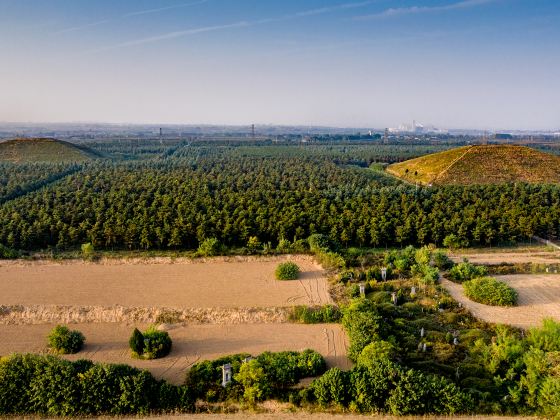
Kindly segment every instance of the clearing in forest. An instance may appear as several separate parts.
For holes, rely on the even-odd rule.
[[[495,277],[500,281],[504,281],[518,292],[518,305],[514,307],[495,307],[474,302],[467,298],[464,294],[462,285],[443,279],[442,284],[449,292],[453,298],[464,305],[474,316],[487,322],[499,324],[506,324],[522,328],[528,328],[542,325],[542,320],[546,318],[553,318],[560,321],[560,275],[542,274],[531,274],[529,275],[512,275]]]

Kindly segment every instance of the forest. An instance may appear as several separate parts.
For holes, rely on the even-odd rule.
[[[420,145],[258,145],[176,142],[164,145],[154,142],[141,145],[136,150],[130,142],[90,144],[93,149],[107,157],[82,164],[0,164],[0,243],[11,248],[29,251],[44,249],[75,249],[84,243],[91,243],[98,249],[196,249],[206,238],[216,238],[227,248],[245,248],[250,238],[257,237],[259,243],[275,246],[282,240],[296,241],[317,233],[324,234],[344,246],[385,247],[447,243],[458,246],[506,244],[529,239],[533,236],[557,237],[560,226],[560,188],[555,185],[508,184],[504,185],[452,187],[425,187],[404,183],[378,170],[379,165],[435,151],[440,147]]]

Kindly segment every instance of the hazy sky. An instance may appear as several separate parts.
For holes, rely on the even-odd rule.
[[[290,124],[372,127],[396,126],[412,119],[448,128],[560,129],[560,0],[223,0],[0,0],[0,121],[23,121],[46,122],[85,121],[145,123]]]

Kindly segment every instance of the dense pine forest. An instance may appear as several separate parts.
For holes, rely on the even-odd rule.
[[[90,241],[97,249],[196,249],[204,239],[213,238],[230,247],[244,247],[252,236],[261,243],[276,246],[281,239],[296,241],[317,233],[325,234],[344,246],[377,247],[434,244],[440,245],[446,240],[460,246],[503,244],[528,239],[533,235],[556,237],[560,228],[560,187],[552,185],[511,184],[507,185],[454,187],[423,187],[404,183],[384,174],[382,165],[450,148],[449,146],[360,144],[253,144],[217,142],[100,141],[85,143],[104,158],[81,164],[1,164],[0,172],[0,243],[15,249],[34,250],[49,248],[72,249]]]

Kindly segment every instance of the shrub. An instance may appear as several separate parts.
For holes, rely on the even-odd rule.
[[[276,279],[281,280],[294,280],[298,278],[300,271],[299,266],[292,262],[285,262],[278,265],[275,272]]]
[[[396,355],[396,349],[394,345],[386,341],[380,340],[376,340],[364,347],[357,360],[358,365],[367,367],[371,367],[383,361],[389,361],[393,359]]]
[[[528,342],[535,348],[549,352],[560,352],[560,323],[552,319],[545,319],[543,322],[543,326],[539,328],[533,328],[529,329]]]
[[[339,322],[342,316],[340,309],[334,305],[327,305],[316,307],[302,306],[293,307],[289,315],[289,320],[305,324],[332,323]]]
[[[258,360],[254,359],[242,365],[241,366],[239,371],[235,377],[238,382],[243,386],[244,390],[243,396],[245,400],[252,404],[265,399],[270,395],[270,389],[267,375]]]
[[[337,253],[328,251],[330,252],[318,252],[316,255],[318,261],[325,269],[330,270],[337,270],[345,268],[346,264],[345,260],[344,260],[343,256]]]
[[[348,374],[337,368],[333,368],[329,370],[322,376],[314,381],[311,385],[316,400],[322,405],[327,405],[332,403],[342,405],[347,401],[348,387]]]
[[[0,259],[14,259],[19,257],[19,252],[8,247],[2,244],[0,244]]]
[[[50,347],[61,354],[74,354],[81,350],[84,344],[85,338],[81,332],[76,330],[70,330],[67,326],[58,325],[48,334],[48,342]]]
[[[84,360],[73,362],[51,356],[23,355],[17,354],[0,359],[0,415],[26,415],[31,414],[45,416],[85,416],[147,414],[156,411],[194,411],[194,398],[187,387],[179,387],[155,380],[149,372],[123,365],[97,364]]]
[[[81,245],[81,250],[82,254],[85,259],[93,259],[95,256],[95,249],[92,243],[85,243]]]
[[[280,239],[277,248],[276,246],[276,250],[280,253],[288,253],[292,251],[292,245],[290,241],[284,238],[282,238],[283,239]]]
[[[517,301],[517,292],[505,283],[498,281],[494,278],[484,277],[466,281],[463,285],[464,290],[467,297],[476,302],[489,305],[498,306],[514,306]]]
[[[332,247],[332,243],[329,237],[325,235],[321,234],[314,234],[308,237],[308,241],[307,239],[311,253],[327,252],[330,251]]]
[[[144,337],[142,333],[136,328],[135,328],[132,335],[129,340],[129,346],[132,351],[138,355],[139,355],[143,354],[144,348]]]
[[[460,283],[476,278],[482,277],[487,275],[487,269],[483,266],[476,266],[472,264],[467,261],[465,261],[454,266],[449,272],[448,277],[452,280]]]
[[[129,345],[132,351],[133,356],[144,359],[155,359],[165,357],[171,351],[172,341],[167,332],[157,330],[156,326],[151,326],[143,333],[135,329],[129,341]]]
[[[440,250],[436,250],[433,254],[433,265],[439,269],[442,270],[447,270],[451,269],[454,265],[453,261],[442,251]]]
[[[217,238],[208,238],[201,242],[196,253],[200,256],[205,257],[215,256],[219,254],[221,250],[221,246]]]
[[[350,344],[348,355],[351,360],[356,362],[360,354],[365,347],[373,341],[379,339],[379,333],[381,328],[382,318],[378,314],[376,309],[372,303],[364,299],[359,299],[343,311],[342,323],[349,336]]]

